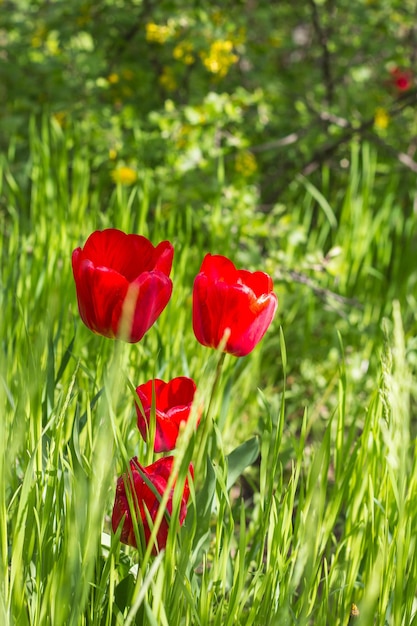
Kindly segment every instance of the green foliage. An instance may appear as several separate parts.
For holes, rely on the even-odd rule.
[[[413,154],[415,87],[399,95],[390,81],[391,67],[413,67],[414,5],[403,1],[271,3],[229,1],[208,6],[178,0],[38,2],[3,0],[0,13],[0,126],[2,154],[0,158],[0,405],[0,622],[13,625],[231,624],[416,624],[417,567],[414,556],[417,525],[416,406],[417,331],[415,177]],[[191,458],[195,462],[196,478],[185,526],[171,530],[166,550],[156,557],[122,546],[109,527],[116,479],[132,456],[152,457],[137,431],[131,388],[152,377],[193,376],[209,418],[197,432],[186,430],[176,453],[179,472],[177,499]],[[92,334],[79,320],[69,255],[93,230],[111,226],[174,243],[173,296],[167,308],[139,345],[120,345]],[[239,266],[271,273],[280,304],[277,318],[259,347],[245,359],[225,358],[220,379],[218,356],[195,342],[191,322],[191,287],[205,252],[228,254]],[[361,615],[349,617],[353,602]]]
[[[204,210],[175,212],[163,223],[150,190],[142,180],[127,188],[119,185],[103,205],[102,187],[88,196],[94,158],[81,142],[81,128],[63,130],[45,122],[40,129],[31,125],[30,184],[18,185],[13,176],[14,161],[4,159],[1,268],[1,357],[2,395],[0,513],[2,578],[0,610],[5,624],[245,624],[320,623],[348,624],[351,604],[359,606],[359,623],[412,623],[417,575],[413,556],[416,523],[415,404],[415,302],[407,285],[415,283],[415,269],[411,262],[414,231],[410,216],[396,208],[394,181],[381,204],[374,181],[379,163],[373,150],[352,147],[352,167],[341,215],[334,226],[327,211],[315,209],[314,201],[328,202],[302,180],[298,212],[286,216],[282,209],[258,221],[257,244],[242,236],[246,244],[239,252],[230,240],[225,251],[252,268],[262,266],[261,244],[266,268],[275,275],[281,310],[280,318],[254,353],[245,359],[227,358],[214,397],[210,398],[218,368],[217,357],[195,342],[191,328],[190,297],[193,279],[205,251],[206,235],[198,228]],[[131,387],[153,376],[166,376],[193,375],[214,420],[214,429],[185,432],[176,456],[183,481],[190,459],[197,459],[196,481],[186,522],[178,536],[173,527],[165,552],[154,559],[121,545],[110,531],[109,520],[116,479],[133,454],[145,459],[148,452],[137,432]],[[69,254],[92,230],[112,224],[130,231],[139,229],[156,241],[171,236],[176,249],[173,298],[163,315],[137,346],[119,345],[93,335],[79,322]],[[334,252],[316,268],[320,244],[331,236]],[[210,218],[221,225],[221,213]],[[381,249],[382,240],[390,241],[390,247]]]
[[[414,107],[416,94],[413,77],[408,91],[396,90],[390,71],[396,67],[411,71],[414,57],[414,2],[370,0],[357,3],[308,1],[299,7],[288,3],[246,3],[235,0],[203,7],[200,3],[185,3],[181,0],[124,0],[96,3],[85,0],[45,3],[22,0],[3,0],[0,25],[0,101],[4,102],[0,119],[4,148],[14,130],[19,138],[20,165],[24,164],[27,118],[47,111],[63,127],[75,120],[84,122],[83,141],[94,153],[94,170],[103,176],[116,166],[127,165],[139,173],[150,172],[156,188],[164,187],[164,203],[171,208],[180,193],[185,205],[206,204],[209,213],[220,196],[224,209],[229,209],[236,188],[246,190],[238,197],[258,195],[261,204],[270,209],[277,201],[292,202],[287,188],[299,173],[312,176],[318,186],[323,165],[328,163],[337,174],[331,194],[340,194],[340,183],[349,168],[349,144],[354,137],[379,146],[389,173],[399,169],[412,179],[417,167],[413,159],[412,137],[416,134]],[[226,187],[218,187],[219,158],[229,181]]]

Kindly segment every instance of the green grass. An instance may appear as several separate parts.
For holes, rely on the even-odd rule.
[[[28,625],[278,625],[417,624],[415,543],[417,534],[417,471],[415,430],[416,302],[412,243],[416,241],[413,217],[395,204],[395,180],[381,193],[376,184],[378,161],[375,153],[354,151],[346,193],[323,196],[299,181],[293,185],[299,201],[294,210],[282,212],[281,221],[262,233],[256,213],[242,227],[242,248],[221,233],[221,210],[209,217],[181,205],[164,214],[164,189],[155,202],[154,182],[149,173],[132,188],[117,187],[106,197],[77,127],[65,131],[45,123],[40,129],[30,126],[31,156],[22,179],[15,178],[13,148],[1,163],[3,174],[0,201],[1,237],[0,468],[0,622],[5,624]],[[226,358],[210,410],[215,424],[185,434],[176,454],[182,480],[191,458],[196,464],[196,480],[184,528],[170,534],[166,551],[155,558],[123,546],[109,528],[116,479],[131,456],[152,457],[137,432],[131,388],[153,377],[193,376],[207,411],[219,356],[196,343],[191,326],[191,284],[206,251],[224,253],[256,270],[264,266],[275,276],[281,311],[261,345],[247,359]],[[94,229],[111,226],[147,235],[155,242],[168,238],[175,244],[173,300],[139,345],[118,344],[94,335],[79,320],[70,261],[71,253]],[[334,246],[341,247],[341,265],[323,273],[311,269],[321,252]],[[323,300],[308,284],[290,282],[282,274],[284,267],[302,272],[331,294]],[[327,305],[332,292],[356,298],[363,308]],[[291,238],[291,228],[278,232],[288,222],[299,229],[300,243]],[[250,240],[251,220],[258,225],[257,238]],[[360,617],[350,618],[351,603],[358,605]]]

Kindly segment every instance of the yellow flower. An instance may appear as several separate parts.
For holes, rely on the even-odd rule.
[[[268,43],[271,47],[276,48],[281,48],[283,44],[283,40],[281,36],[275,31],[273,31],[271,35],[270,35],[268,39]]]
[[[117,84],[119,81],[119,75],[116,73],[112,73],[107,77],[107,81],[111,84]]]
[[[121,90],[121,95],[127,98],[130,98],[134,93],[131,87],[124,85]]]
[[[224,77],[228,73],[230,66],[238,61],[238,56],[233,53],[233,42],[229,40],[216,40],[211,45],[208,53],[204,52],[201,55],[204,64],[207,70],[214,74],[216,74],[220,77]]]
[[[137,178],[137,172],[129,166],[119,166],[111,172],[111,176],[113,180],[116,184],[124,185],[128,186],[136,182]]]
[[[230,35],[231,41],[232,41],[234,46],[238,46],[245,43],[247,38],[247,34],[246,29],[245,27],[240,27],[236,32]]]
[[[173,57],[178,60],[182,61],[185,65],[191,65],[194,61],[194,55],[192,54],[193,46],[191,42],[179,42],[175,47],[173,51]]]
[[[163,44],[167,41],[171,34],[171,29],[166,25],[160,25],[153,23],[146,23],[146,40],[149,42]]]
[[[133,80],[134,76],[134,72],[130,69],[128,68],[124,68],[126,69],[123,69],[121,73],[122,73],[123,78],[128,81]]]
[[[214,10],[211,16],[212,20],[215,25],[221,25],[225,20],[225,14],[219,9],[215,9],[217,10]]]
[[[52,55],[54,56],[58,55],[60,51],[60,47],[58,33],[57,31],[51,31],[48,35],[48,36],[45,43],[47,51]]]
[[[109,151],[109,159],[114,160],[116,159],[117,155],[117,150],[114,148],[110,148]]]
[[[67,115],[66,111],[58,111],[54,113],[53,112],[52,118],[56,121],[58,125],[62,128],[65,126]]]
[[[160,75],[159,80],[160,84],[168,91],[174,91],[177,87],[177,83],[175,79],[174,73],[171,68],[165,67],[162,74]]]
[[[79,14],[77,18],[76,19],[76,24],[81,28],[83,27],[92,21],[91,8],[88,4],[83,4],[85,5],[81,5]]]
[[[390,119],[390,117],[386,110],[383,108],[377,108],[375,112],[374,121],[374,126],[379,130],[384,130],[388,127]]]
[[[178,130],[175,143],[177,147],[178,148],[182,149],[186,147],[188,145],[191,133],[192,133],[192,126],[188,124],[183,124]]]
[[[256,159],[253,153],[248,150],[244,150],[237,153],[235,159],[235,171],[241,174],[246,177],[249,177],[257,171],[257,164]]]
[[[36,35],[34,35],[31,39],[31,46],[34,48],[38,48],[42,46],[43,42],[42,38]]]
[[[41,47],[45,42],[48,34],[48,30],[44,24],[40,24],[35,30],[33,35],[31,39],[31,46],[35,48]]]

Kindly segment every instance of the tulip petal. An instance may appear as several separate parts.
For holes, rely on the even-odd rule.
[[[143,273],[136,281],[130,285],[133,290],[137,287],[135,304],[131,318],[130,336],[127,340],[131,342],[138,342],[153,324],[167,305],[172,293],[172,282],[164,273],[157,271]]]
[[[257,298],[260,298],[262,295],[271,293],[273,290],[273,282],[271,277],[266,273],[260,271],[254,272],[250,272],[246,270],[239,270],[238,273],[239,278],[238,282],[246,286],[251,289]]]
[[[170,273],[172,268],[174,249],[171,243],[167,241],[159,242],[154,251],[154,260],[153,269],[160,271],[168,276]]]
[[[167,241],[162,242],[155,248],[151,242],[144,236],[133,234],[127,234],[117,229],[106,229],[102,231],[94,231],[87,240],[83,249],[83,257],[90,259],[95,266],[104,266],[113,269],[121,274],[130,282],[134,281],[141,273],[158,269],[168,275],[171,271],[173,255],[173,246]]]
[[[80,315],[85,324],[93,331],[110,338],[116,337],[120,317],[128,286],[126,279],[118,273],[106,268],[97,268],[88,260],[83,260],[78,268],[78,281],[76,282],[77,296]]]
[[[222,281],[231,284],[237,283],[238,273],[233,263],[228,258],[221,255],[215,255],[207,254],[204,259],[199,273],[205,274],[209,281]]]

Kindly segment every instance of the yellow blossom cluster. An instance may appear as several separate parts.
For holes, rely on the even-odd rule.
[[[36,29],[31,39],[31,47],[35,49],[38,48],[44,47],[44,50],[52,56],[56,56],[60,53],[60,49],[59,34],[57,30],[48,31],[47,27],[43,24],[40,24]]]
[[[159,77],[159,82],[163,88],[170,92],[175,91],[178,85],[177,84],[173,70],[169,67],[164,67],[162,73]]]
[[[57,112],[53,113],[52,117],[57,124],[63,129],[65,125],[67,120],[67,112],[65,111],[55,111]]]
[[[195,59],[193,52],[193,46],[191,42],[183,41],[175,46],[173,50],[173,56],[175,59],[180,61],[187,65],[191,65]]]
[[[255,157],[253,153],[248,150],[242,150],[236,154],[235,161],[235,171],[240,174],[246,177],[249,177],[257,171],[257,162]]]
[[[35,30],[32,36],[31,41],[31,46],[34,48],[38,48],[42,46],[45,42],[47,38],[48,34],[48,30],[44,24],[39,24]]]
[[[376,129],[380,130],[384,130],[388,127],[390,119],[390,117],[386,110],[381,107],[376,109],[374,117],[374,125]]]
[[[233,34],[230,34],[230,38],[233,43],[234,46],[238,46],[243,44],[245,43],[247,39],[247,35],[246,28],[244,27],[240,27],[240,28],[236,30]]]
[[[112,74],[108,75],[107,80],[109,83],[113,85],[118,83],[120,79],[119,75],[116,73],[110,73]]]
[[[146,23],[146,39],[148,42],[155,43],[164,44],[169,38],[172,34],[172,29],[167,25],[159,25],[152,22]]]
[[[122,105],[124,99],[131,98],[134,94],[134,85],[131,84],[135,77],[134,72],[128,68],[122,68],[119,73],[117,72],[111,72],[106,78],[98,79],[97,83],[104,87],[109,85],[110,89],[110,94],[114,103],[118,106]]]
[[[233,51],[233,42],[229,40],[215,40],[210,46],[209,52],[202,52],[201,55],[204,65],[208,71],[221,77],[226,76],[231,66],[238,61],[238,56]]]
[[[214,24],[218,26],[223,24],[227,19],[227,15],[225,12],[218,8],[216,8],[211,14],[211,20]]]
[[[121,74],[124,79],[130,81],[134,79],[134,73],[131,69],[127,68],[123,68],[125,69],[122,69]]]
[[[76,23],[78,27],[82,28],[88,24],[92,22],[92,8],[89,3],[84,3],[86,4],[81,5],[79,10],[79,14],[77,18],[76,19]]]

